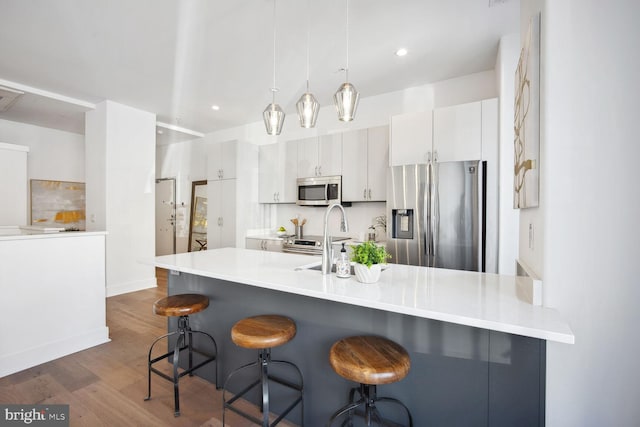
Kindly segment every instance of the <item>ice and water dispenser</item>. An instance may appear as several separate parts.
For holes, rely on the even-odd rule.
[[[412,209],[392,209],[392,238],[397,239],[413,239],[413,226],[414,222],[413,220],[414,210]]]

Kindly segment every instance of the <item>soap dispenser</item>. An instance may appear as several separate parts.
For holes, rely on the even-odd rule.
[[[345,247],[345,243],[342,243],[342,248],[340,252],[339,256],[336,261],[336,273],[337,277],[342,278],[346,278],[350,277],[350,262],[347,256],[347,253]]]

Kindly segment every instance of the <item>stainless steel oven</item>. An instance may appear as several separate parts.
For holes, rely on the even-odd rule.
[[[341,176],[321,176],[319,177],[297,178],[297,204],[304,206],[327,206],[336,203],[341,204]]]

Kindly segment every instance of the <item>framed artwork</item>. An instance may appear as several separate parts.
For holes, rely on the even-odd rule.
[[[515,75],[514,136],[514,209],[522,208],[537,207],[539,203],[539,169],[540,125],[540,13],[531,18],[527,34],[522,47]]]
[[[85,215],[86,209],[85,198],[86,194],[85,189],[85,183],[30,179],[31,211],[31,224],[46,227],[58,227],[70,231],[84,231],[86,227]]]

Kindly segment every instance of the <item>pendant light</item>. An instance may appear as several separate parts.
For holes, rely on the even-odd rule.
[[[272,102],[267,106],[263,112],[263,117],[267,133],[270,135],[280,135],[283,125],[285,117],[285,113],[279,105],[275,103],[275,93],[279,90],[276,86],[276,0],[274,0],[273,5],[273,87],[271,88],[272,94]]]
[[[306,91],[299,99],[296,104],[299,119],[301,128],[311,128],[315,127],[320,106],[313,94],[309,90],[309,53],[310,49],[309,46],[310,42],[309,15],[309,1],[307,0],[307,65]]]
[[[349,0],[346,0],[346,41],[347,59],[345,71],[346,79],[345,83],[342,84],[334,95],[334,101],[338,114],[339,121],[351,121],[354,119],[359,99],[359,94],[353,85],[349,81],[349,10]]]

